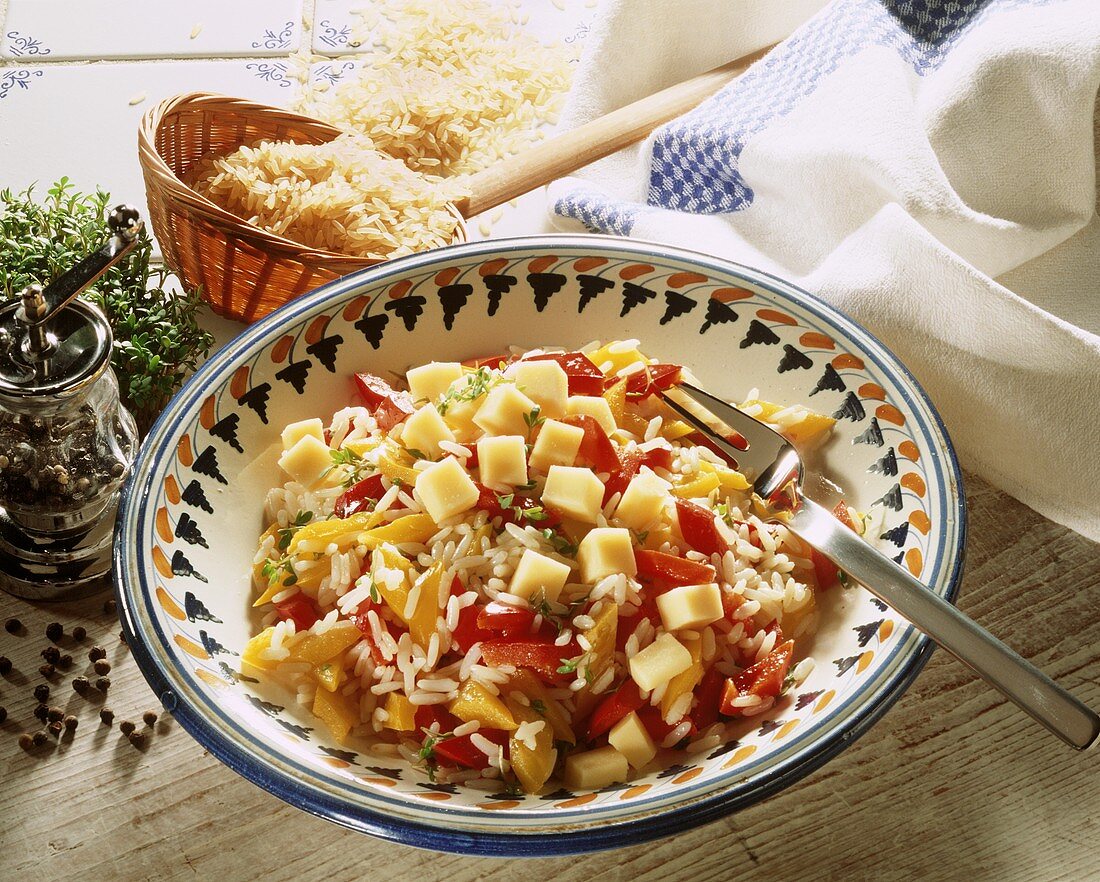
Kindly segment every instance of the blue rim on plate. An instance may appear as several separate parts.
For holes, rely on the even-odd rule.
[[[331,282],[289,303],[245,331],[215,354],[185,385],[154,424],[122,494],[116,531],[114,573],[124,633],[143,675],[182,727],[212,754],[242,776],[297,807],[346,827],[389,840],[422,848],[485,856],[553,856],[607,850],[664,837],[710,822],[766,798],[816,770],[868,730],[893,705],[926,664],[934,646],[928,638],[918,634],[909,660],[879,683],[874,693],[858,692],[844,704],[863,703],[845,723],[782,760],[750,788],[730,788],[654,814],[560,831],[520,833],[447,830],[345,803],[340,798],[271,766],[209,723],[203,708],[193,705],[173,684],[179,669],[169,669],[143,644],[135,613],[122,586],[126,581],[142,588],[140,572],[124,554],[126,523],[140,523],[150,495],[137,491],[137,476],[148,459],[157,460],[155,439],[172,434],[192,400],[205,392],[206,375],[218,373],[273,324],[281,324],[325,300],[437,262],[446,254],[458,259],[483,253],[519,250],[546,243],[561,247],[613,249],[634,257],[655,255],[692,262],[716,272],[734,274],[778,296],[789,298],[860,343],[878,366],[905,379],[937,431],[936,449],[945,454],[945,471],[955,486],[954,518],[957,537],[953,566],[945,581],[944,598],[955,601],[965,556],[967,522],[962,477],[951,441],[939,415],[916,379],[876,337],[819,298],[767,273],[708,255],[654,243],[606,236],[544,235],[468,243],[399,258]],[[155,639],[166,639],[154,618]],[[900,389],[907,403],[914,404],[911,394]]]

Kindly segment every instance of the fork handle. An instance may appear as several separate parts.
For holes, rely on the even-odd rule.
[[[1071,746],[1083,750],[1095,743],[1100,733],[1100,716],[1055,683],[1038,669],[842,524],[826,508],[806,499],[787,525],[796,534],[816,548],[840,568],[1017,705]]]

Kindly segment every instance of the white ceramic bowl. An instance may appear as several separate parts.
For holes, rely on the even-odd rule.
[[[591,236],[554,236],[473,243],[404,258],[355,274],[302,297],[249,329],[209,361],[171,403],[144,444],[121,508],[114,567],[127,639],[147,680],[184,728],[227,765],[294,805],[355,829],[422,847],[468,853],[543,856],[618,847],[694,827],[774,793],[826,762],[876,721],[911,682],[931,652],[929,642],[860,588],[831,590],[810,652],[818,664],[810,677],[767,714],[746,721],[728,744],[663,771],[592,793],[559,791],[524,797],[433,783],[417,768],[334,743],[324,728],[286,692],[238,676],[238,653],[258,627],[248,575],[260,531],[264,493],[280,479],[267,452],[287,422],[330,413],[348,404],[353,371],[387,373],[431,360],[454,360],[498,352],[509,344],[577,346],[594,339],[639,338],[646,354],[687,365],[712,391],[738,401],[754,386],[775,402],[801,403],[839,417],[835,435],[823,452],[824,470],[854,506],[880,518],[873,539],[939,594],[952,598],[960,575],[965,531],[961,479],[947,435],[931,404],[899,361],[866,331],[815,298],[775,278],[716,259],[658,245]]]

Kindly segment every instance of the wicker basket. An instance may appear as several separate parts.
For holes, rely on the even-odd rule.
[[[246,322],[254,322],[290,300],[326,282],[380,262],[309,248],[254,226],[214,204],[183,183],[190,169],[209,153],[228,153],[240,146],[260,139],[287,140],[299,143],[326,143],[341,133],[327,124],[280,109],[210,93],[186,93],[166,100],[143,115],[138,137],[139,157],[145,181],[152,228],[162,248],[166,264],[187,288],[201,287],[202,296],[218,314]],[[456,242],[466,238],[461,221],[456,231]]]

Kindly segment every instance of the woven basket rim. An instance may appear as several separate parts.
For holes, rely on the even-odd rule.
[[[155,140],[160,128],[172,115],[190,107],[224,110],[245,115],[271,115],[283,118],[303,128],[312,129],[332,139],[343,133],[340,129],[318,120],[281,108],[217,93],[194,91],[171,96],[148,110],[142,117],[138,130],[139,160],[145,171],[176,201],[204,220],[220,228],[228,228],[227,234],[265,252],[313,262],[323,262],[334,267],[344,267],[350,270],[378,264],[383,259],[354,256],[310,247],[252,224],[221,207],[189,186],[176,175],[155,147]],[[453,243],[467,240],[465,219],[452,205],[451,209],[458,222]]]

